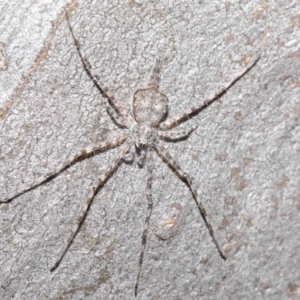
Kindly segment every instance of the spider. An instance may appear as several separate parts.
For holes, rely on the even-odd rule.
[[[201,215],[209,231],[215,245],[221,257],[226,261],[226,257],[216,237],[209,218],[204,207],[190,178],[162,145],[160,140],[174,142],[187,138],[197,127],[193,126],[185,130],[171,130],[179,125],[198,114],[221,97],[238,81],[253,68],[259,59],[259,57],[212,98],[187,110],[176,116],[166,119],[168,108],[168,97],[159,91],[161,59],[156,60],[149,82],[144,88],[137,89],[133,95],[131,105],[131,115],[123,106],[119,105],[116,99],[100,81],[84,54],[71,26],[67,12],[66,17],[71,35],[84,68],[86,72],[98,90],[106,100],[105,105],[108,113],[113,122],[125,131],[109,140],[101,142],[98,146],[84,149],[68,161],[60,166],[54,171],[47,174],[35,184],[8,198],[4,199],[0,203],[8,203],[20,196],[35,189],[52,180],[77,163],[103,152],[122,145],[116,157],[99,178],[92,190],[86,202],[83,212],[79,217],[77,225],[50,271],[53,272],[60,264],[80,229],[85,219],[95,197],[109,178],[118,168],[122,162],[129,160],[133,161],[135,156],[140,167],[147,166],[147,177],[146,196],[148,205],[146,218],[144,224],[137,273],[134,290],[135,296],[137,296],[139,280],[141,275],[144,253],[146,245],[149,223],[153,205],[152,196],[153,164],[153,152],[155,152],[189,188]]]

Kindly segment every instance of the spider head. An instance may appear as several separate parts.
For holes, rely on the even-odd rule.
[[[144,150],[149,147],[153,147],[155,145],[157,137],[157,130],[146,124],[141,124],[134,122],[130,129],[132,139],[137,149],[142,150]]]
[[[140,89],[136,90],[133,96],[132,103],[132,113],[137,123],[150,125],[151,126],[155,126],[165,118],[167,113],[168,102],[168,98],[158,90],[156,86],[152,86],[148,88]]]

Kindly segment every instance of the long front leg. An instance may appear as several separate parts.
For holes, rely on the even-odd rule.
[[[78,219],[78,222],[76,228],[70,236],[66,245],[61,252],[61,253],[58,259],[50,270],[52,272],[57,268],[65,255],[69,248],[79,231],[85,219],[94,199],[97,194],[104,185],[108,179],[108,177],[112,175],[115,172],[123,158],[130,148],[131,147],[131,143],[126,143],[118,154],[115,159],[100,177],[100,178],[97,183],[93,188],[91,192],[91,195],[89,196],[82,213]]]
[[[200,199],[194,187],[193,187],[191,179],[188,176],[181,168],[179,165],[171,156],[163,146],[157,144],[155,148],[158,154],[167,164],[183,182],[185,182],[191,191],[201,214],[212,237],[220,255],[226,261],[226,257],[221,248],[218,242],[210,222],[210,219],[206,212],[205,208],[202,204]]]
[[[16,194],[3,200],[0,200],[0,204],[4,203],[8,203],[18,197],[39,187],[55,178],[63,172],[71,167],[77,163],[98,154],[102,152],[115,147],[121,144],[129,137],[125,134],[120,134],[111,140],[102,142],[98,146],[90,148],[85,149],[76,155],[68,161],[60,166],[59,166],[57,170],[49,173],[45,175],[40,179],[39,179],[37,183],[28,188],[27,188]]]
[[[114,96],[108,90],[100,80],[98,76],[95,72],[81,49],[80,44],[74,33],[70,23],[69,18],[68,12],[66,12],[67,22],[76,47],[81,60],[84,67],[88,75],[92,80],[95,85],[100,92],[109,102],[105,102],[106,107],[110,115],[114,121],[123,127],[129,128],[132,121],[131,117],[126,109],[118,104]]]
[[[179,125],[183,122],[195,116],[203,110],[209,106],[224,95],[229,89],[247,73],[253,68],[260,58],[259,56],[253,63],[234,79],[222,89],[212,98],[199,105],[197,105],[191,108],[186,110],[182,113],[163,122],[159,124],[159,129],[163,130],[167,130],[175,127]]]
[[[141,246],[139,262],[137,278],[136,277],[135,292],[135,296],[137,296],[138,287],[142,266],[145,248],[146,246],[147,237],[149,225],[151,215],[153,206],[152,196],[152,192],[153,170],[153,150],[149,149],[147,153],[147,184],[146,195],[148,204],[147,215],[145,220],[143,233],[142,236],[142,246]]]
[[[182,140],[188,137],[193,131],[197,129],[197,126],[192,126],[192,127],[185,129],[178,130],[164,131],[158,131],[158,135],[159,139],[169,142],[174,142]]]

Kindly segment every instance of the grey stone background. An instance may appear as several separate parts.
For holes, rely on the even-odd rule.
[[[147,82],[156,57],[163,54],[166,59],[162,72],[161,90],[169,97],[170,117],[212,96],[242,71],[257,55],[261,56],[260,62],[216,103],[188,122],[184,126],[198,125],[198,129],[186,141],[166,144],[167,148],[193,180],[204,205],[212,219],[213,226],[228,258],[225,263],[220,257],[187,187],[156,156],[154,175],[154,206],[140,283],[138,299],[299,299],[300,289],[300,158],[300,45],[300,4],[298,0],[286,1],[79,1],[4,1],[0,2],[0,190],[2,199],[32,184],[82,149],[114,136],[119,130],[110,120],[104,108],[104,101],[84,72],[63,15],[66,8],[70,10],[72,23],[86,55],[103,81],[122,103],[129,106],[132,93]],[[147,206],[145,195],[146,172],[135,165],[122,165],[99,193],[81,230],[58,269],[53,274],[49,271],[76,224],[76,220],[95,181],[117,153],[113,150],[78,164],[47,184],[0,207],[0,299],[134,299],[134,284],[137,271],[142,232]],[[177,222],[173,230],[161,229],[169,217]]]

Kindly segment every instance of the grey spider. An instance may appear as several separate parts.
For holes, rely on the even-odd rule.
[[[56,262],[50,270],[53,271],[58,267],[79,231],[84,221],[96,195],[119,166],[129,156],[133,160],[135,156],[140,167],[147,165],[147,179],[146,196],[148,204],[147,213],[143,230],[138,269],[134,291],[136,297],[137,295],[138,287],[146,244],[149,223],[153,205],[152,194],[153,150],[160,157],[189,188],[206,225],[221,257],[226,260],[225,255],[218,242],[205,209],[189,177],[161,144],[159,140],[170,141],[177,141],[188,137],[197,127],[194,126],[186,130],[171,130],[197,114],[224,95],[233,85],[252,69],[259,59],[259,57],[212,98],[187,110],[172,118],[165,120],[168,110],[168,97],[159,91],[161,60],[157,59],[149,81],[145,88],[138,89],[134,92],[131,105],[131,114],[123,107],[118,104],[115,98],[101,82],[83,53],[71,26],[68,15],[66,14],[69,28],[82,63],[86,72],[104,98],[107,111],[111,118],[124,132],[109,140],[101,143],[95,147],[85,149],[65,163],[58,167],[56,171],[47,174],[35,184],[4,200],[0,201],[0,203],[9,203],[14,199],[50,181],[77,163],[107,150],[123,145],[113,161],[101,176],[94,186],[86,202],[83,212],[79,217],[77,225],[60,254]]]

